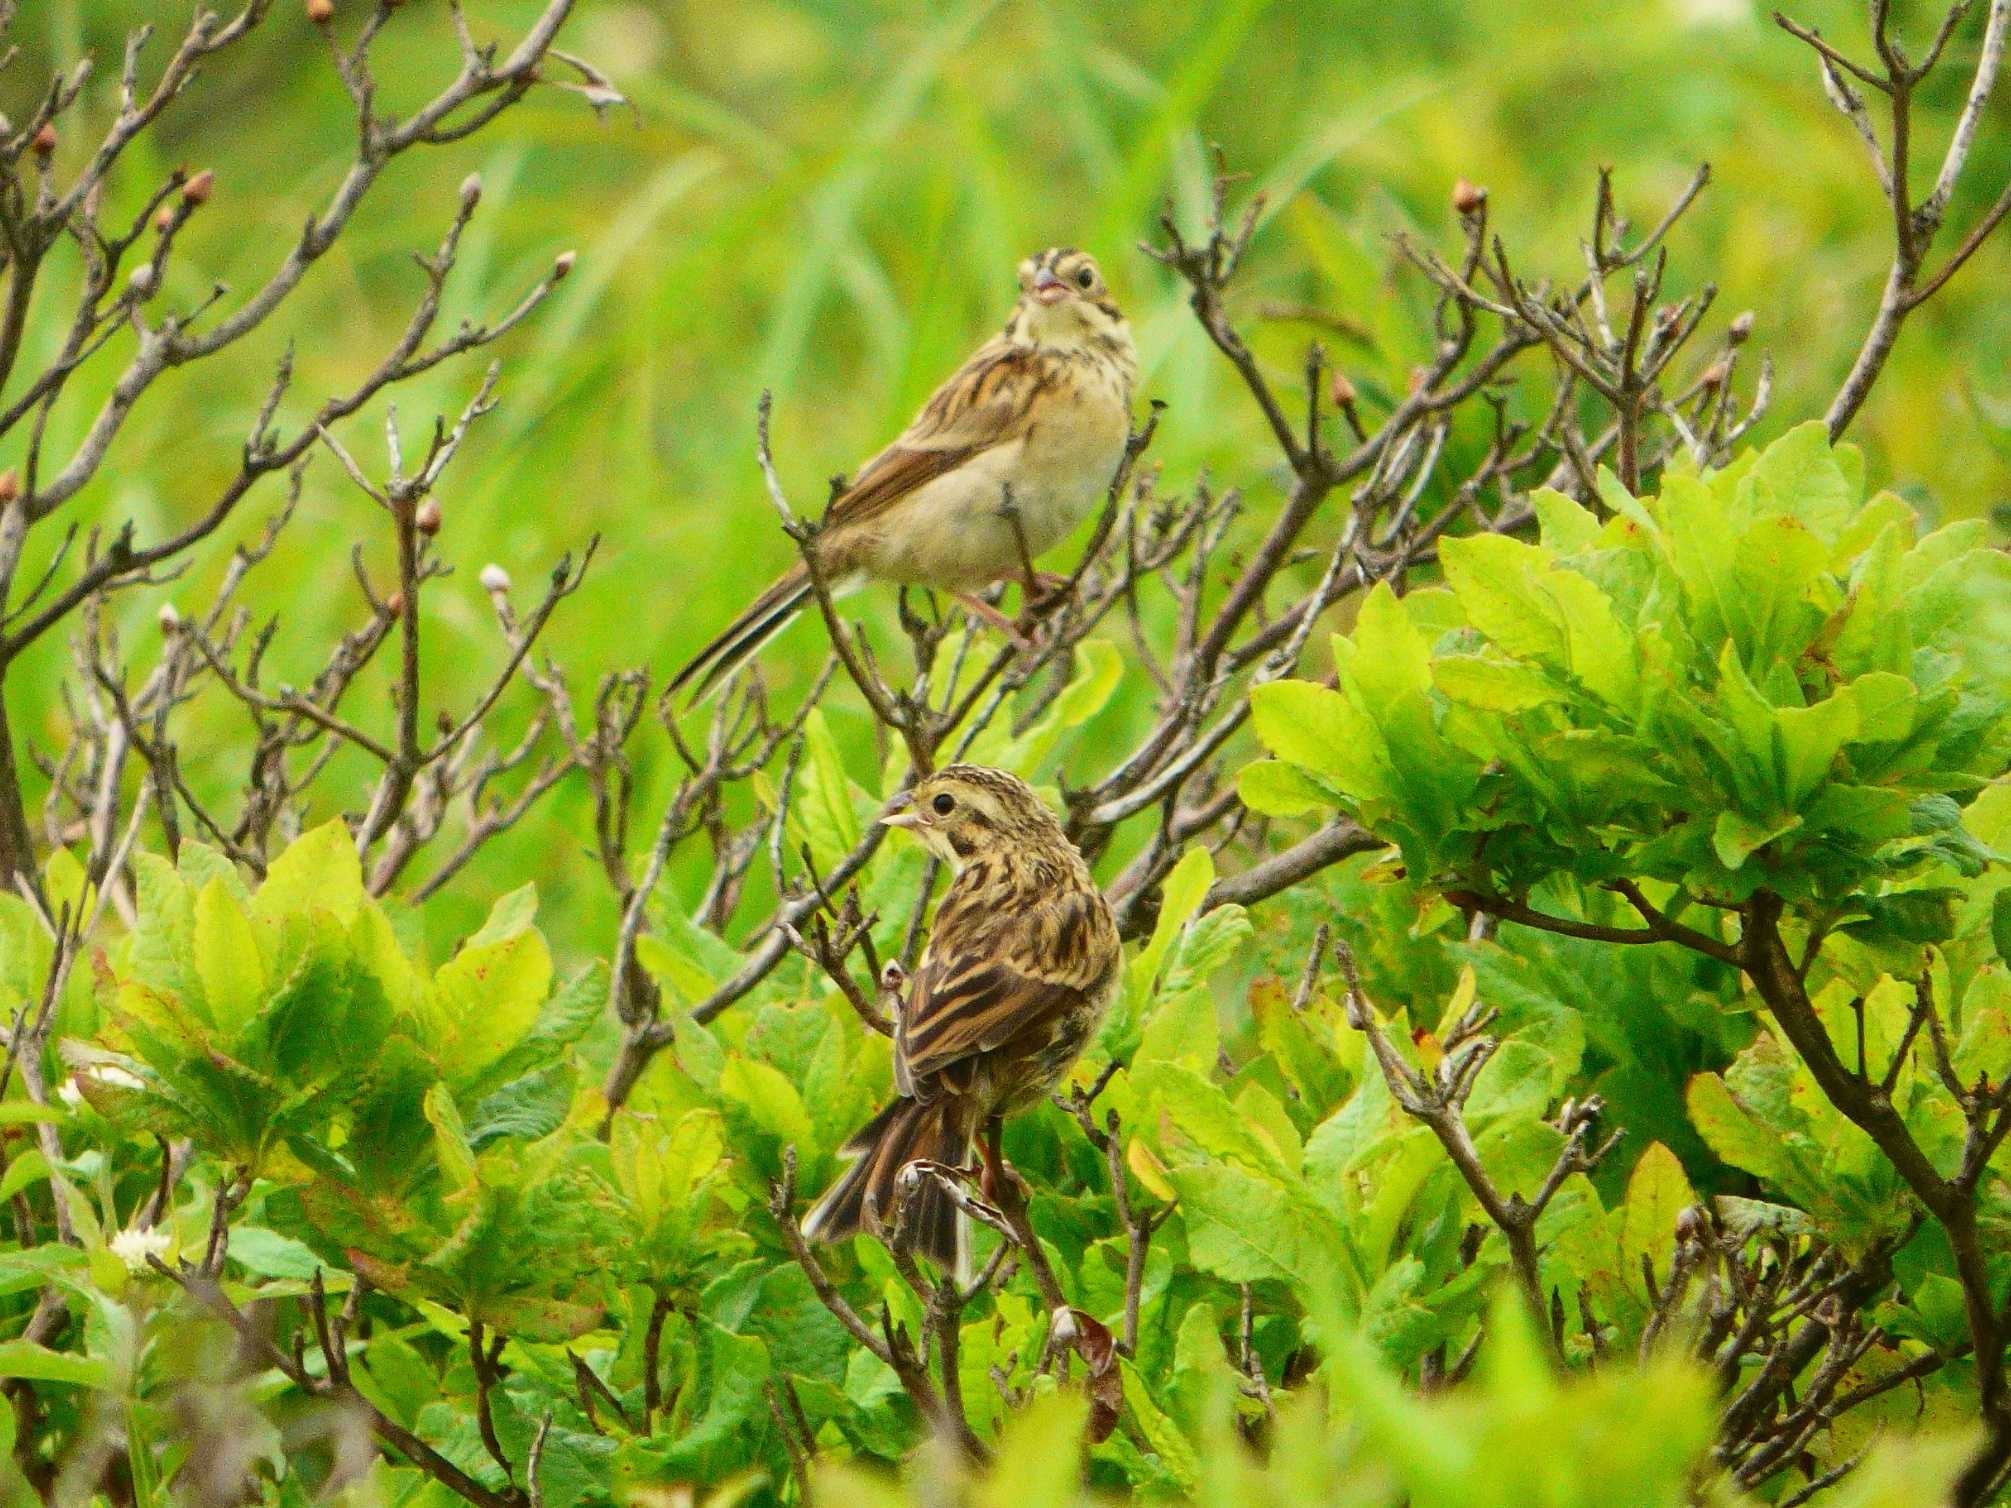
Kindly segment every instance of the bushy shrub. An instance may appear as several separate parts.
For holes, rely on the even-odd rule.
[[[1384,277],[1348,263],[1375,319],[1339,322],[1353,376],[1314,343],[1287,381],[1241,331],[1238,274],[1267,217],[1219,163],[1146,248],[1275,447],[1250,493],[1164,478],[1144,411],[1070,573],[1007,640],[913,592],[855,623],[815,589],[822,670],[737,678],[703,711],[652,697],[648,666],[574,683],[544,637],[595,553],[561,559],[533,603],[493,561],[473,572],[494,638],[487,668],[471,671],[442,480],[499,391],[493,366],[415,445],[383,398],[529,321],[576,265],[556,248],[490,318],[439,326],[485,188],[470,174],[443,205],[395,337],[308,397],[283,358],[188,512],[73,539],[52,522],[108,497],[130,416],[282,313],[397,157],[452,150],[537,90],[624,103],[595,66],[553,46],[571,0],[543,0],[507,44],[481,41],[457,5],[436,14],[439,76],[415,105],[376,72],[417,7],[307,4],[355,149],[311,219],[234,295],[192,250],[220,181],[132,150],[277,14],[255,0],[148,59],[142,34],[104,90],[67,66],[0,133],[0,438],[19,465],[0,473],[0,1188],[0,1496],[13,1503],[592,1508],[602,1504],[1190,1501],[1205,1505],[1985,1504],[2011,1477],[2011,884],[2011,561],[1976,522],[1931,529],[1841,441],[1908,322],[2008,215],[1956,199],[2011,28],[2011,0],[1991,0],[1971,58],[1960,3],[1914,62],[1878,4],[1866,64],[1787,19],[1876,161],[1894,257],[1857,357],[1824,418],[1751,450],[1772,389],[1746,314],[1712,326],[1712,287],[1675,292],[1668,241],[1709,170],[1637,234],[1600,174],[1580,275],[1526,276],[1473,183],[1453,188],[1451,258],[1401,236]],[[1126,951],[1116,1003],[1059,1092],[1006,1127],[1011,1179],[916,1164],[903,1177],[957,1200],[972,1229],[971,1271],[941,1273],[900,1234],[811,1247],[798,1222],[888,1088],[894,1017],[927,935],[940,866],[873,822],[887,798],[954,758],[1003,766],[1036,785],[1104,884]],[[305,637],[253,613],[254,595],[320,458],[368,527]],[[536,812],[582,853],[491,885],[481,865],[530,850]],[[274,515],[173,602],[160,594],[268,492]],[[787,539],[816,558],[775,462],[764,396],[754,457]],[[32,716],[22,677],[62,631],[72,674]],[[1923,199],[1907,157],[1938,133],[1946,155]],[[381,466],[354,444],[363,418],[385,420]],[[1959,54],[1967,89],[1928,86]]]
[[[1213,1503],[1730,1503],[1790,1458],[1812,1479],[1873,1453],[1829,1501],[1901,1505],[1972,1457],[1980,1389],[1964,1285],[2006,1278],[2004,1128],[2011,1008],[1991,851],[2011,827],[2011,801],[1985,776],[2009,737],[2005,560],[1959,527],[1923,537],[1895,500],[1857,506],[1857,459],[1804,429],[1722,471],[1638,500],[1608,487],[1606,520],[1559,495],[1539,499],[1541,541],[1448,544],[1445,587],[1373,592],[1335,650],[1337,686],[1277,681],[1256,694],[1256,726],[1276,758],[1244,772],[1245,799],[1288,820],[1336,804],[1394,842],[1337,882],[1347,968],[1311,967],[1297,986],[1247,964],[1252,922],[1240,906],[1199,909],[1215,875],[1204,849],[1176,866],[1108,1024],[1061,1099],[1009,1127],[1035,1249],[983,1227],[968,1288],[866,1238],[820,1254],[802,1246],[794,1218],[887,1084],[887,1046],[822,974],[797,971],[711,1026],[676,1016],[741,962],[664,906],[644,956],[675,1030],[614,1115],[603,1098],[605,970],[557,982],[528,887],[437,964],[404,933],[408,913],[372,898],[342,823],[297,838],[254,886],[201,842],[136,860],[137,916],[60,1002],[75,1101],[16,1117],[61,1128],[65,1160],[16,1151],[7,1193],[52,1200],[77,1234],[0,1257],[13,1293],[51,1292],[77,1324],[0,1347],[0,1372],[36,1387],[40,1437],[66,1455],[117,1432],[129,1457],[185,1483],[227,1437],[289,1498],[346,1478],[359,1430],[392,1445],[359,1481],[392,1501],[430,1480],[489,1502],[530,1490],[557,1508],[674,1480],[741,1494],[873,1504],[903,1495],[883,1473],[956,1474],[955,1439],[979,1462],[973,1501],[1066,1501],[1078,1480]],[[880,799],[809,761],[798,802],[842,830],[866,821]],[[1806,996],[1773,996],[1752,932],[1792,947]],[[33,977],[34,914],[3,899],[10,978]],[[913,852],[877,864],[867,895],[916,883]],[[1791,1024],[1801,1012],[1834,1051],[1813,1059]],[[1470,931],[1459,909],[1501,916],[1501,932]],[[1921,1442],[1885,1434],[1922,1417]]]

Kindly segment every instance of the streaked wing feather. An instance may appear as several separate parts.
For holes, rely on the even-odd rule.
[[[995,1049],[1025,1034],[1042,1035],[1060,1018],[1084,1006],[1086,993],[1076,985],[1034,978],[996,962],[966,968],[926,966],[918,974],[901,1035],[902,1066],[908,1081],[925,1080],[973,1055]]]
[[[938,389],[900,437],[863,466],[849,487],[830,504],[826,524],[854,523],[870,519],[931,481],[957,469],[978,454],[1024,435],[1034,400],[1049,379],[1048,361],[1035,350],[994,341],[983,347]]]
[[[1057,1019],[1084,1007],[1108,975],[1108,961],[1079,946],[1053,948],[1053,939],[1082,937],[1093,897],[1064,895],[1045,917],[1027,916],[1023,939],[1046,939],[1034,949],[1008,949],[1002,957],[996,931],[988,927],[972,929],[963,924],[966,913],[946,900],[935,935],[918,971],[903,1017],[897,1045],[900,1077],[905,1084],[925,1079],[974,1054],[991,1051],[1025,1034],[1044,1036]]]

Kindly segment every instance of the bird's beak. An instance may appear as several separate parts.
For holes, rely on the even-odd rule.
[[[1043,268],[1035,274],[1032,291],[1035,300],[1044,305],[1053,305],[1069,295],[1068,286],[1050,270]]]
[[[895,794],[884,806],[878,818],[879,825],[888,827],[913,828],[921,821],[921,815],[914,807],[911,792],[903,791]]]

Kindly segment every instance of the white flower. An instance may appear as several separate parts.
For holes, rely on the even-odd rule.
[[[491,563],[484,566],[479,575],[480,585],[490,593],[505,593],[510,590],[512,583],[508,572],[498,564]]]
[[[149,1229],[127,1228],[114,1235],[109,1244],[110,1251],[122,1261],[130,1273],[140,1274],[150,1270],[149,1257],[165,1258],[172,1244],[172,1239],[168,1232],[157,1227]]]
[[[65,1080],[57,1090],[58,1098],[65,1104],[73,1108],[83,1104],[83,1095],[74,1077]]]

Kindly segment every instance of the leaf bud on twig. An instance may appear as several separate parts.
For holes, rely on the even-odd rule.
[[[509,573],[498,564],[492,562],[485,565],[479,573],[479,581],[484,590],[493,595],[508,593],[511,589],[512,583]]]
[[[181,189],[184,202],[192,206],[198,206],[207,202],[212,195],[215,179],[214,171],[205,168],[190,177]]]
[[[1456,181],[1451,195],[1453,207],[1461,216],[1470,216],[1483,207],[1487,198],[1487,190],[1462,177]]]
[[[430,536],[437,534],[442,526],[442,511],[437,499],[429,496],[420,503],[414,514],[414,526],[423,534]]]

